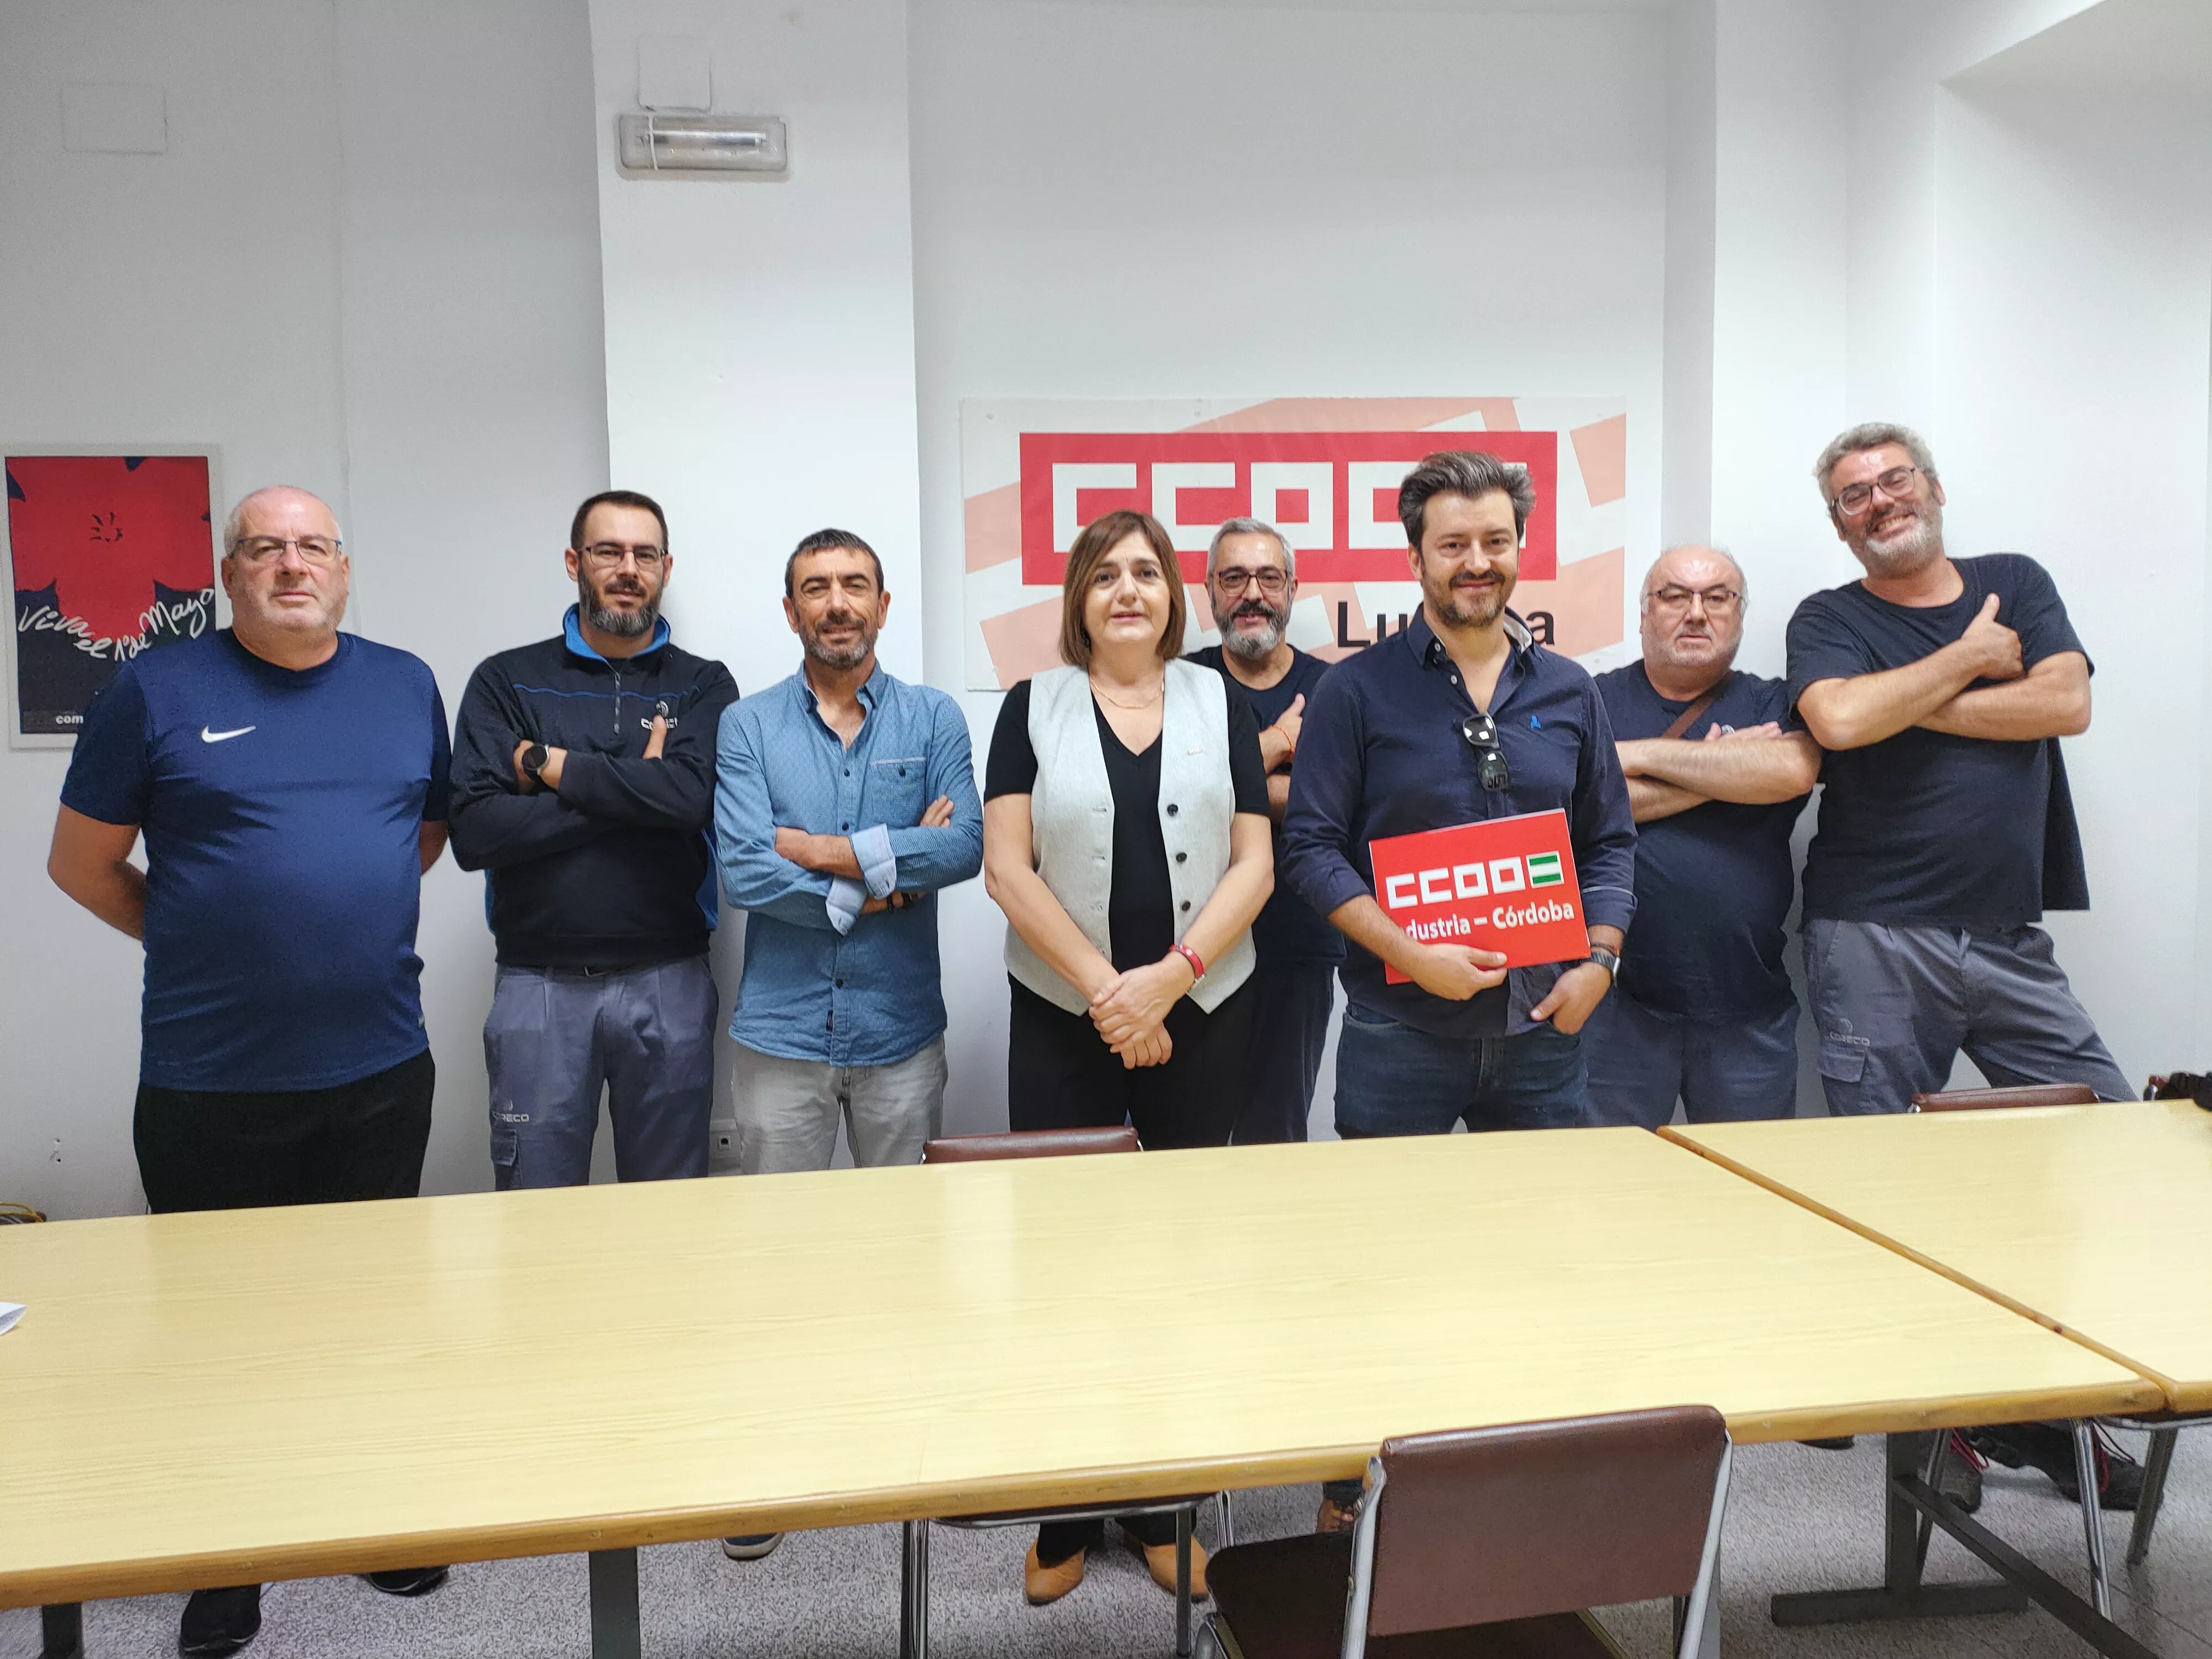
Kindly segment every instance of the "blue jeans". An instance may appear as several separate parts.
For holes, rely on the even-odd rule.
[[[1794,1000],[1776,1015],[1710,1021],[1655,1012],[1616,991],[1605,997],[1583,1029],[1589,1073],[1589,1122],[1595,1125],[1630,1125],[1654,1129],[1671,1121],[1678,1096],[1690,1123],[1704,1123],[1793,1116],[1796,1089],[1798,1010]]]
[[[1472,1132],[1579,1127],[1585,1120],[1585,1072],[1580,1039],[1544,1025],[1510,1036],[1473,1038],[1443,1037],[1418,1030],[1353,1004],[1346,1010],[1339,1043],[1334,1111],[1338,1134],[1345,1139],[1446,1133],[1461,1121]]]
[[[704,1176],[708,1165],[717,997],[707,957],[598,974],[501,966],[483,1035],[490,1089],[490,1152],[499,1190],[580,1185],[587,1182],[603,1090],[608,1100],[617,1176],[624,1182]]]

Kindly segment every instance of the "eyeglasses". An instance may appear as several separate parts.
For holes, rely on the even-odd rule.
[[[1877,489],[1892,501],[1907,500],[1911,491],[1913,479],[1921,471],[1913,465],[1899,465],[1883,471],[1873,482],[1853,484],[1838,492],[1832,500],[1832,507],[1844,518],[1856,518],[1863,514],[1870,507],[1874,490]]]
[[[235,556],[255,566],[269,563],[280,557],[288,548],[295,551],[302,561],[312,565],[326,565],[333,562],[343,550],[343,543],[334,538],[313,536],[295,538],[263,536],[240,538],[233,550]]]
[[[1489,714],[1477,714],[1458,723],[1457,731],[1468,745],[1480,756],[1480,781],[1486,789],[1503,790],[1511,786],[1510,768],[1503,752],[1495,718]]]
[[[1260,592],[1269,597],[1278,597],[1286,590],[1289,579],[1281,568],[1271,567],[1256,570],[1232,568],[1218,569],[1212,579],[1225,596],[1234,598],[1243,594],[1249,585],[1255,586]]]
[[[666,556],[662,549],[650,544],[629,545],[603,542],[579,550],[580,556],[595,568],[611,569],[619,567],[626,558],[633,559],[641,572],[653,572],[659,568]]]
[[[1647,597],[1655,608],[1669,612],[1686,611],[1693,599],[1701,601],[1708,615],[1732,614],[1742,599],[1741,591],[1723,587],[1694,590],[1676,585],[1668,585],[1650,593]]]

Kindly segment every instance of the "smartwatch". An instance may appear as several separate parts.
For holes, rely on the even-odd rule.
[[[543,742],[533,742],[524,752],[521,757],[521,770],[533,782],[542,782],[539,771],[550,758],[550,750]]]
[[[1617,981],[1620,961],[1620,954],[1610,946],[1594,944],[1589,948],[1589,960],[1606,969],[1611,980]]]

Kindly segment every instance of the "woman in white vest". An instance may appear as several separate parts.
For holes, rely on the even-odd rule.
[[[1222,675],[1179,659],[1187,608],[1176,556],[1165,530],[1148,514],[1117,510],[1095,520],[1078,535],[1065,572],[1060,650],[1066,664],[1011,688],[997,720],[986,769],[984,827],[986,887],[1009,919],[1005,957],[1012,981],[1008,1116],[1014,1130],[1133,1125],[1148,1149],[1225,1145],[1246,1101],[1253,1045],[1250,927],[1273,887],[1266,780],[1254,712]],[[1026,1589],[1033,1605],[1058,1599],[1082,1580],[1085,1550],[1103,1540],[1102,1522],[1048,1524],[1028,1557]],[[1165,1589],[1175,1583],[1172,1516],[1127,1516],[1121,1528]]]

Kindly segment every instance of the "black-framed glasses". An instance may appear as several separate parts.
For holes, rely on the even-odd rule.
[[[618,568],[626,557],[634,559],[640,571],[651,572],[658,570],[665,557],[664,550],[651,544],[628,545],[611,543],[601,543],[578,550],[594,568],[609,569]]]
[[[1249,570],[1234,567],[1216,570],[1213,580],[1225,596],[1234,598],[1242,595],[1249,585],[1255,585],[1261,593],[1271,598],[1281,596],[1289,583],[1285,573],[1279,568],[1267,568],[1257,570]]]
[[[1492,714],[1479,713],[1458,723],[1457,731],[1469,747],[1480,756],[1480,780],[1485,788],[1500,790],[1511,787],[1510,769],[1503,752],[1497,722]]]
[[[1838,492],[1832,499],[1832,506],[1843,518],[1859,518],[1871,505],[1874,490],[1878,487],[1886,498],[1896,502],[1911,498],[1913,480],[1921,471],[1916,465],[1900,465],[1884,471],[1873,482],[1853,484]]]

